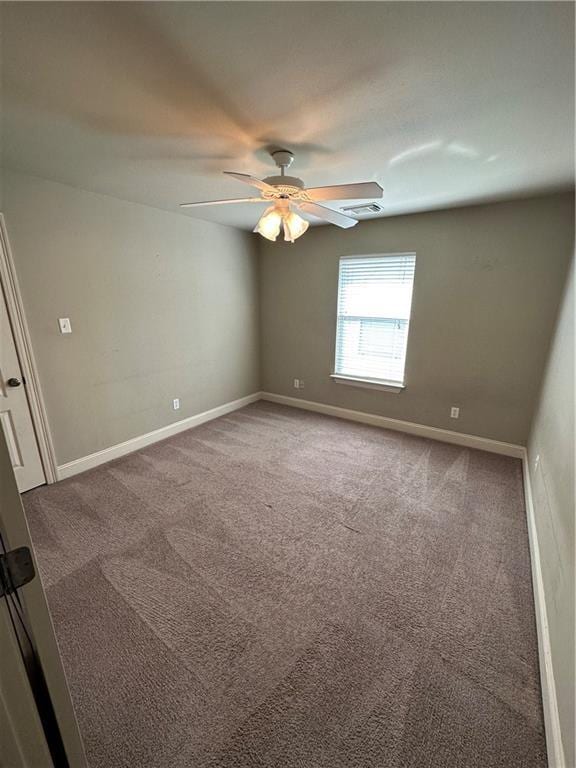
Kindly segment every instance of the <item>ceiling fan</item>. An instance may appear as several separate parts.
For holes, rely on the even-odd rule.
[[[260,190],[260,197],[254,197],[187,203],[183,203],[180,207],[187,208],[214,205],[254,202],[260,203],[265,202],[271,203],[259,220],[254,231],[275,242],[283,225],[285,240],[292,242],[306,232],[310,224],[297,213],[301,211],[343,228],[353,227],[358,223],[356,219],[319,204],[319,201],[356,199],[379,198],[383,196],[383,188],[376,181],[310,188],[305,188],[303,181],[296,177],[286,175],[286,171],[295,159],[293,153],[287,150],[277,150],[270,153],[275,163],[280,169],[280,176],[271,176],[261,180],[247,174],[224,171],[225,174]]]

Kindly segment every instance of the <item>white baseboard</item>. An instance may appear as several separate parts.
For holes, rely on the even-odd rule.
[[[59,481],[117,458],[231,412],[261,399],[307,410],[428,438],[519,458],[524,458],[525,447],[513,444],[377,415],[266,392],[257,392],[250,395],[173,423],[159,429],[58,466],[57,471]]]
[[[528,454],[525,449],[523,459],[523,473],[526,510],[530,549],[532,578],[537,630],[542,698],[549,768],[566,768],[561,732],[551,651],[546,604],[534,507],[532,494]]]
[[[276,403],[337,417],[440,441],[518,458],[523,458],[525,451],[523,446],[420,424],[320,403],[267,392],[261,393],[262,399]]]
[[[61,480],[85,471],[135,451],[206,422],[227,414],[261,399],[261,393],[257,392],[250,395],[173,423],[161,428],[86,456],[58,466],[58,479]]]

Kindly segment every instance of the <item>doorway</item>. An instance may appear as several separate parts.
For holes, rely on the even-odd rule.
[[[56,463],[48,429],[46,415],[41,396],[20,294],[3,218],[0,213],[0,423],[8,448],[10,458],[20,493],[46,483],[55,482],[57,478]]]
[[[0,293],[0,420],[8,448],[10,458],[20,493],[44,484],[46,480],[26,392],[26,382],[21,371],[3,289]]]

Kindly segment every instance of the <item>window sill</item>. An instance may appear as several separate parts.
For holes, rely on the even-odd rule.
[[[402,392],[405,388],[405,384],[402,382],[382,381],[350,377],[339,374],[331,374],[331,377],[335,383],[365,388],[381,390],[389,392],[398,393]]]

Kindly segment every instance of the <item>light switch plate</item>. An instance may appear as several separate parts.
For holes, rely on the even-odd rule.
[[[59,326],[61,334],[67,334],[72,332],[71,323],[70,318],[59,318]]]

